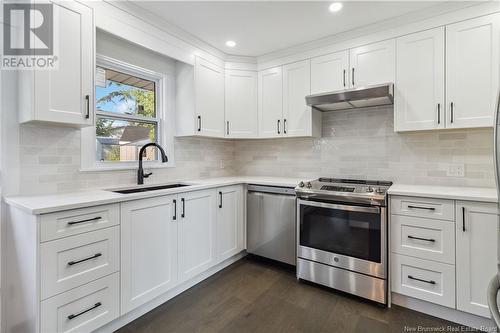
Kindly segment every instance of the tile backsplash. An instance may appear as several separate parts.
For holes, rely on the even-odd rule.
[[[494,187],[492,129],[478,129],[398,133],[393,133],[393,111],[390,107],[323,113],[323,138],[299,138],[252,140],[231,140],[200,138],[176,138],[175,143],[176,168],[153,169],[154,174],[147,182],[164,182],[182,179],[240,175],[254,175],[304,177],[333,176],[391,180],[396,182],[418,184],[475,186]],[[78,129],[41,125],[21,125],[19,135],[20,145],[19,158],[20,173],[19,194],[35,194],[135,184],[136,170],[88,172],[80,172],[80,133]],[[465,177],[448,177],[447,170],[454,165],[465,165]]]
[[[340,111],[323,113],[323,121],[322,138],[284,139],[271,140],[239,141],[235,143],[236,160],[234,165],[236,174],[251,175],[314,177],[324,176],[387,180],[410,184],[452,185],[490,187],[495,187],[493,160],[493,129],[477,129],[395,133],[393,129],[393,107],[379,107],[366,109]],[[465,166],[465,177],[447,177],[448,168],[456,164]]]

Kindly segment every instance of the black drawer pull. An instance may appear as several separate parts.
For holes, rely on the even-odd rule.
[[[426,241],[431,242],[435,242],[435,239],[422,238],[409,235],[407,237],[410,239],[412,239]]]
[[[435,211],[435,208],[433,207],[426,207],[416,206],[408,205],[407,207],[411,209],[419,209],[426,210]]]
[[[72,261],[68,262],[69,267],[70,266],[83,262],[97,258],[103,255],[101,253],[97,253],[92,256],[87,258],[86,258],[74,261]]]
[[[90,115],[90,96],[88,95],[85,96],[86,104],[86,113],[85,118],[88,119],[89,119]]]
[[[177,201],[175,198],[173,201],[174,207],[174,211],[173,220],[176,220],[177,218]]]
[[[430,284],[435,285],[436,283],[435,281],[431,280],[427,280],[416,278],[410,275],[408,275],[408,278],[414,280]]]
[[[90,311],[91,311],[102,305],[102,303],[100,302],[96,302],[95,305],[89,308],[78,313],[69,315],[67,318],[70,320],[71,320]]]
[[[223,195],[221,191],[219,191],[219,195],[220,199],[219,208],[222,208]]]
[[[183,198],[181,198],[182,206],[182,210],[181,217],[184,218],[185,218],[185,199]]]
[[[72,221],[67,223],[68,225],[72,225],[86,222],[95,221],[102,219],[101,215],[96,217],[87,219],[76,221]]]

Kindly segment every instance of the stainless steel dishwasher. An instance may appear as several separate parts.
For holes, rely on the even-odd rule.
[[[253,185],[248,185],[247,206],[247,252],[253,254],[268,258],[296,266],[296,241],[295,237],[296,229],[296,200],[294,188]]]

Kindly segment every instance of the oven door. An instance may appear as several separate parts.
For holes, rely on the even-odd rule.
[[[298,257],[357,272],[381,278],[386,278],[386,255],[387,251],[386,222],[386,207],[370,207],[309,201],[297,199],[297,213]]]

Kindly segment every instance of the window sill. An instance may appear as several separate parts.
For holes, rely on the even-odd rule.
[[[88,167],[82,167],[78,170],[81,172],[100,172],[104,171],[137,170],[138,168],[138,162],[133,162],[131,163],[127,162],[122,163],[97,163],[92,166]],[[172,162],[162,163],[158,162],[154,162],[145,161],[143,164],[143,169],[155,169],[174,168],[176,163]]]

